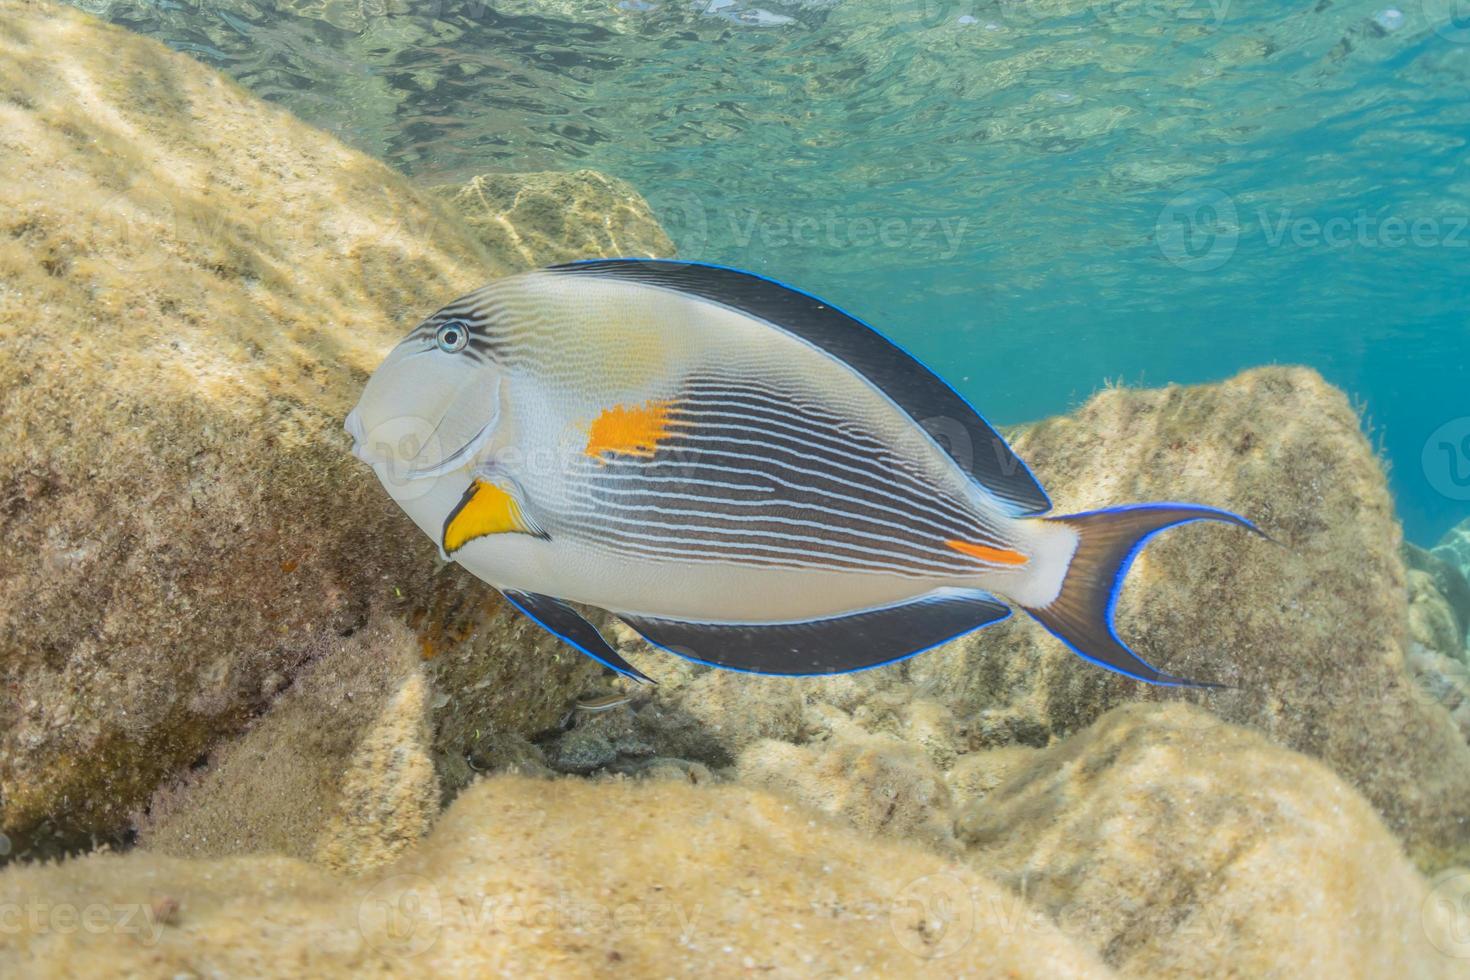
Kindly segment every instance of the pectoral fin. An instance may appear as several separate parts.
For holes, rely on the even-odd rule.
[[[445,521],[441,537],[441,547],[446,555],[451,555],[470,541],[490,534],[521,533],[547,539],[547,534],[527,513],[519,487],[511,480],[492,480],[477,476]]]
[[[526,616],[551,633],[588,656],[619,673],[645,683],[654,683],[625,660],[610,646],[593,625],[562,600],[548,596],[511,590],[502,590],[502,594]]]

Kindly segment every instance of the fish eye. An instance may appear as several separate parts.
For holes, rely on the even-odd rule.
[[[468,342],[468,328],[461,322],[452,320],[441,324],[436,330],[436,341],[439,348],[446,353],[455,353],[464,349]]]

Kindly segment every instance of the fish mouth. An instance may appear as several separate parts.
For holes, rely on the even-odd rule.
[[[431,465],[414,465],[427,449],[438,444],[441,432],[451,413],[447,411],[440,419],[423,443],[418,455],[408,462],[407,479],[414,480],[437,477],[460,468],[469,462],[490,439],[497,427],[500,413],[500,381],[498,377],[488,393],[491,410],[488,418],[470,439],[454,452]]]
[[[377,455],[370,450],[364,427],[355,410],[345,420],[344,429],[353,438],[352,455],[370,466],[386,465],[391,467],[406,466],[401,472],[400,479],[413,480],[437,477],[458,468],[472,458],[484,445],[493,433],[499,415],[493,417],[480,428],[472,438],[452,454],[431,465],[414,466],[414,459],[404,463]],[[435,429],[424,442],[424,450],[432,445],[439,430],[437,425]]]
[[[449,403],[430,428],[428,413],[411,413],[383,419],[373,419],[370,430],[360,402],[345,418],[343,428],[353,440],[352,455],[392,478],[395,483],[438,477],[468,465],[495,434],[500,414],[500,380],[486,387],[475,403],[466,405],[458,392],[446,399]],[[469,438],[447,455],[441,450],[449,440],[462,438],[456,431],[466,412],[487,414],[488,418]]]
[[[410,467],[405,477],[410,480],[424,479],[440,476],[459,468],[475,456],[492,435],[498,418],[498,413],[479,429],[475,435],[459,449],[438,463],[428,467]],[[430,443],[438,430],[436,426],[435,434],[431,434]]]

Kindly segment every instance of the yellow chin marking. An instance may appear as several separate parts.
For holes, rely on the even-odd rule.
[[[622,454],[646,458],[654,455],[660,442],[667,438],[679,423],[671,419],[670,412],[673,402],[666,400],[655,400],[636,406],[617,405],[604,410],[590,423],[588,438],[584,451],[587,456],[599,459],[608,454]]]
[[[475,480],[445,521],[442,537],[442,547],[446,553],[452,554],[469,541],[491,534],[506,533],[534,533],[524,520],[519,503],[509,492],[493,484]]]

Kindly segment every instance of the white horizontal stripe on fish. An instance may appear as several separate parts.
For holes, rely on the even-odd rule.
[[[933,521],[915,512],[912,507],[897,507],[835,491],[790,481],[765,469],[759,470],[709,462],[702,458],[697,461],[663,460],[656,459],[638,463],[640,470],[669,466],[743,474],[770,481],[791,490],[808,493],[823,498],[843,501],[875,510],[886,512],[910,521],[917,520],[941,533],[955,537],[956,530],[973,535],[978,530],[992,538],[996,536],[980,523],[964,528],[956,528],[953,524]],[[865,492],[872,488],[786,464],[777,463],[784,468],[811,475]],[[636,480],[646,478],[642,472],[626,474],[608,472],[601,475],[602,480]],[[706,450],[701,452],[701,456],[727,456],[739,459],[750,458],[742,455]],[[900,504],[909,503],[903,499],[890,494],[880,494]]]
[[[933,496],[933,484],[911,468],[907,461],[850,422],[823,409],[806,403],[798,403],[789,395],[782,397],[771,389],[750,381],[724,382],[696,379],[685,385],[686,396],[675,405],[674,412],[679,415],[698,415],[708,406],[732,406],[744,411],[724,411],[711,414],[749,422],[757,429],[769,425],[796,431],[814,438],[840,443],[844,451],[850,451],[854,443],[865,446],[894,464],[903,478],[912,486],[922,487],[925,494],[969,520],[974,511],[951,498]],[[772,407],[776,416],[764,413],[746,403],[753,400]],[[800,428],[792,426],[793,416],[807,425]]]
[[[841,532],[845,531],[924,550],[934,547],[936,536],[925,534],[911,524],[902,524],[809,501],[801,501],[784,498],[747,500],[721,497],[717,498],[642,489],[626,489],[599,485],[593,488],[576,488],[573,496],[595,507],[636,511],[654,508],[663,512],[741,521],[784,520],[775,516],[743,515],[709,508],[689,509],[662,507],[660,502],[729,506],[733,509],[783,508],[838,517],[839,523],[804,522]],[[941,532],[942,540],[948,540],[964,535],[967,541],[975,529],[953,529]],[[899,536],[883,535],[877,531],[861,532],[862,526],[890,530]],[[643,501],[640,505],[607,499],[608,495]]]
[[[738,565],[744,568],[807,571],[830,573],[888,575],[904,578],[932,579],[936,576],[903,567],[851,560],[838,560],[823,562],[761,554],[751,551],[740,553],[723,553],[680,546],[650,548],[627,542],[620,542],[620,549],[602,547],[597,549],[618,559],[639,558],[663,562],[672,561],[694,564]]]
[[[706,436],[713,429],[728,429],[747,434],[766,435],[769,431],[731,423],[701,423],[692,429],[681,429],[667,444],[668,451],[677,452],[680,445],[703,438],[708,441],[720,440],[733,445],[768,445],[773,449],[803,458],[831,461],[833,466],[853,472],[858,470],[837,461],[838,456],[867,467],[867,474],[875,478],[875,486],[883,486],[912,494],[915,502],[927,502],[935,514],[946,511],[954,518],[967,524],[973,523],[977,515],[956,502],[937,493],[931,484],[909,471],[907,465],[898,457],[886,453],[882,461],[822,445],[790,440],[782,433],[772,433],[769,441],[753,441],[733,436]],[[877,462],[890,464],[890,468],[877,468]],[[675,412],[682,422],[685,413]]]
[[[713,551],[706,543],[619,531],[603,536],[591,536],[581,539],[590,546],[617,557],[632,555],[659,560],[677,559],[722,564],[762,564],[766,567],[786,567],[819,570],[844,570],[894,574],[912,578],[946,578],[955,576],[955,571],[946,569],[939,572],[898,563],[837,554],[828,555],[827,561],[813,561],[814,550],[810,547],[790,548],[763,543],[734,551]],[[770,558],[767,554],[802,556],[798,558]],[[615,542],[621,547],[608,547]],[[651,542],[652,546],[638,542]]]
[[[746,515],[712,514],[708,511],[666,507],[656,504],[621,505],[610,509],[594,498],[587,498],[588,507],[575,513],[590,516],[611,512],[642,514],[651,513],[676,517],[699,517],[745,524],[769,523],[795,527],[808,527],[825,531],[832,534],[847,535],[910,549],[934,555],[943,555],[942,543],[912,535],[909,528],[895,527],[904,537],[860,529],[853,526],[767,514]],[[793,540],[830,541],[825,538],[810,536],[795,536]],[[657,526],[675,527],[667,522],[645,522]],[[957,563],[956,568],[974,567],[972,561],[968,563]],[[711,531],[726,531],[722,528],[709,527]],[[697,525],[678,525],[692,529]],[[730,533],[739,533],[738,529],[731,528]]]
[[[775,488],[722,481],[706,480],[677,476],[655,476],[643,474],[625,474],[612,471],[592,470],[596,473],[602,473],[614,479],[658,483],[666,483],[693,486],[706,486],[724,489],[741,490],[762,493],[775,493]],[[694,498],[698,499],[727,499],[725,498]],[[630,493],[634,491],[616,491],[622,493]]]
[[[814,476],[890,499],[907,507],[902,513],[911,518],[920,518],[920,508],[935,520],[927,521],[943,528],[944,511],[949,511],[949,518],[952,522],[957,516],[968,524],[975,518],[951,504],[939,507],[934,504],[948,504],[932,496],[903,496],[890,490],[882,472],[871,470],[867,472],[826,457],[816,457],[766,441],[723,437],[715,438],[705,437],[693,432],[681,432],[665,446],[671,451],[677,452],[676,445],[694,443],[691,451],[702,456],[706,454],[760,463]],[[808,461],[822,461],[836,469],[861,477],[868,476],[871,482],[858,482],[827,472],[814,470],[771,456],[708,447],[721,444],[729,446],[763,447]]]
[[[810,424],[804,426],[792,423],[793,414],[789,409],[780,416],[764,413],[757,407],[731,399],[681,400],[673,408],[673,413],[688,420],[709,419],[727,419],[746,423],[758,427],[772,426],[840,445],[850,449],[857,444],[873,453],[881,453],[889,451],[880,442],[859,432],[839,429],[830,426],[820,429]],[[801,421],[810,423],[814,421],[805,416],[797,416]]]
[[[848,545],[820,537],[794,535],[781,532],[747,528],[723,528],[706,525],[676,523],[667,521],[624,518],[610,512],[590,509],[583,511],[572,511],[566,516],[593,518],[600,531],[647,540],[706,547],[712,544],[729,543],[734,544],[749,543],[752,547],[775,550],[781,547],[771,542],[788,542],[799,547],[790,550],[797,554],[830,553],[838,557],[851,557],[841,554],[841,550],[854,551],[870,555],[859,545]],[[895,567],[926,568],[938,574],[961,574],[976,569],[973,562],[956,561],[952,563],[942,560],[942,555],[936,551],[937,561],[878,552],[883,558],[906,559],[905,565]],[[707,537],[684,537],[676,534],[660,535],[613,530],[607,527],[609,523],[644,528],[657,528],[671,532],[696,532]],[[748,541],[751,537],[761,539],[758,543]],[[706,535],[723,536],[713,540]],[[876,561],[873,557],[861,560]]]
[[[822,420],[838,427],[851,426],[852,422],[805,399],[800,399],[791,393],[750,382],[728,383],[694,379],[687,382],[682,389],[692,403],[702,403],[720,400],[754,402],[760,405],[767,405],[784,414],[789,414],[794,410],[806,412],[810,416],[823,416]]]

